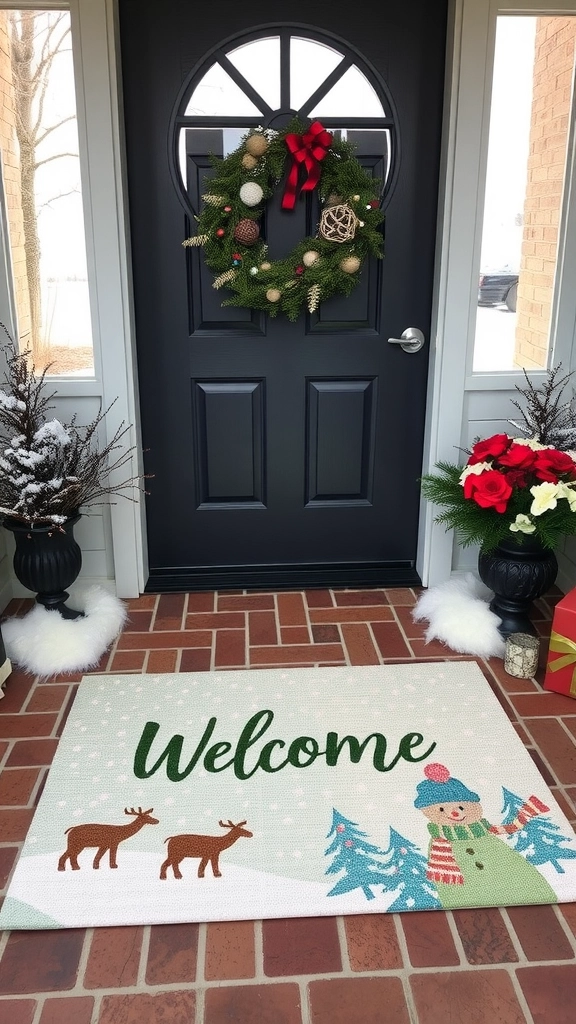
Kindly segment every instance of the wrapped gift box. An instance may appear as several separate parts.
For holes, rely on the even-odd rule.
[[[545,689],[576,698],[576,589],[574,589],[558,602],[554,612],[545,679],[543,684]]]

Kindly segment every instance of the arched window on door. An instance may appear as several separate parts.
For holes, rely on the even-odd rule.
[[[392,100],[383,81],[361,55],[342,41],[329,39],[323,33],[313,34],[308,30],[280,28],[276,31],[264,30],[230,40],[213,51],[202,65],[191,74],[180,93],[173,115],[171,149],[175,182],[185,207],[190,210],[189,156],[203,148],[194,144],[194,134],[205,141],[207,128],[215,131],[213,152],[224,157],[236,149],[243,135],[252,127],[281,128],[296,114],[303,119],[319,119],[330,130],[356,145],[358,158],[382,181],[382,200],[385,205],[392,191],[398,166],[398,148],[397,123]]]

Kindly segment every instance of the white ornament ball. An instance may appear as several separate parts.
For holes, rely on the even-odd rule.
[[[281,292],[277,289],[272,288],[267,290],[266,297],[270,302],[274,303],[279,301],[281,297]]]
[[[310,267],[317,262],[321,255],[315,251],[311,250],[306,252],[305,252],[302,258],[302,262],[306,267]]]
[[[254,266],[250,268],[250,271],[249,271],[252,276],[254,276],[258,274],[258,268]]]
[[[257,182],[250,181],[245,183],[241,186],[239,195],[241,200],[246,206],[251,207],[257,206],[261,201],[263,197],[263,191],[261,187]]]
[[[357,272],[359,270],[361,263],[360,259],[356,255],[351,255],[341,260],[340,267],[342,271],[348,274],[352,274]]]

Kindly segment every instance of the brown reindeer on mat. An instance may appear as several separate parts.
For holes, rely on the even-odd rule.
[[[59,859],[58,866],[58,871],[64,871],[67,859],[69,859],[73,870],[79,870],[78,856],[85,848],[98,847],[93,864],[93,869],[98,869],[103,856],[108,849],[110,868],[117,868],[116,857],[119,844],[138,832],[145,825],[149,824],[154,825],[159,823],[158,819],[151,817],[153,808],[143,811],[140,806],[138,810],[125,808],[125,815],[135,816],[133,821],[124,825],[90,824],[81,824],[70,828],[65,832],[68,836],[67,849]]]
[[[198,877],[203,879],[206,866],[210,860],[214,877],[221,877],[218,860],[221,851],[231,846],[241,837],[252,837],[253,833],[243,828],[247,821],[234,824],[230,820],[226,823],[219,820],[219,826],[230,829],[224,836],[185,834],[170,837],[163,842],[168,842],[167,857],[161,866],[160,879],[165,880],[167,876],[167,868],[172,867],[175,879],[181,879],[180,862],[186,858],[200,858],[200,864],[198,870]]]

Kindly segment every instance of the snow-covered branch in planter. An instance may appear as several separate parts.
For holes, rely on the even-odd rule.
[[[4,348],[7,361],[7,373],[0,394],[0,514],[32,525],[50,523],[59,526],[99,499],[120,493],[134,501],[133,489],[142,489],[143,477],[131,476],[117,484],[110,483],[110,476],[130,461],[134,447],[125,448],[124,440],[130,428],[122,422],[108,443],[101,447],[98,440],[99,429],[111,407],[104,409],[87,426],[78,426],[75,415],[68,424],[49,417],[50,402],[54,395],[44,394],[46,370],[37,377],[28,353],[16,353],[12,345]]]

